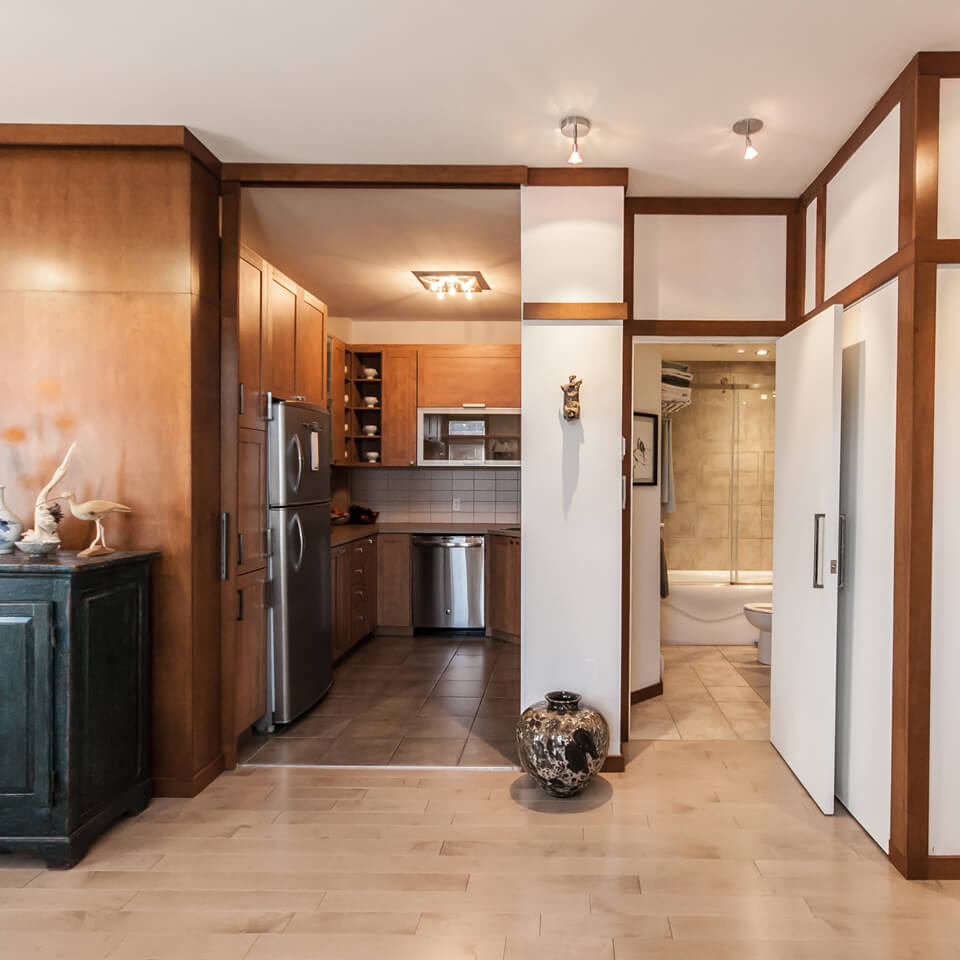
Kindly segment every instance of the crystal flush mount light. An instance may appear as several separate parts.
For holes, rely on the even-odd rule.
[[[736,122],[731,129],[736,135],[745,137],[745,147],[743,157],[746,160],[751,160],[757,157],[758,151],[752,142],[751,135],[757,133],[763,128],[763,122],[757,118],[746,118]]]
[[[411,271],[423,288],[436,295],[439,300],[443,300],[446,295],[456,296],[461,294],[469,301],[475,295],[491,288],[480,271]]]
[[[586,117],[572,115],[562,119],[560,123],[561,133],[566,137],[573,140],[572,149],[567,162],[575,165],[583,163],[579,150],[579,138],[587,136],[591,129],[591,122]]]

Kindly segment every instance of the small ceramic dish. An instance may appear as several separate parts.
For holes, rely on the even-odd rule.
[[[378,402],[378,398],[375,396],[363,396],[363,401],[366,406],[371,408],[377,406]]]
[[[57,542],[23,541],[22,540],[15,543],[15,547],[28,557],[33,558],[40,558],[48,556],[58,550],[61,545]]]
[[[365,454],[365,459],[371,463],[375,463],[379,461],[380,455],[377,451],[370,451]]]
[[[376,425],[367,425],[362,428],[362,432],[365,436],[372,437],[377,436],[378,429]]]

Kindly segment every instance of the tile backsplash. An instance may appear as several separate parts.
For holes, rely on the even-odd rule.
[[[379,512],[380,522],[473,522],[520,523],[520,468],[397,468],[384,467],[349,469],[350,502]],[[454,500],[459,500],[459,510],[454,510]]]

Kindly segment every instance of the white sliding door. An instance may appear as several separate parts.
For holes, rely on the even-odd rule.
[[[777,341],[774,518],[774,564],[771,690],[771,741],[819,807],[828,815],[834,811],[835,769],[837,637],[837,575],[840,466],[842,309],[832,306]]]

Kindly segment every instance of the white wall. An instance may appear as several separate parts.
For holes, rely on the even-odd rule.
[[[898,250],[899,241],[899,171],[900,109],[897,105],[826,186],[825,299],[829,298]]]
[[[365,344],[519,344],[521,340],[521,324],[519,319],[515,321],[368,321],[353,320],[352,325],[352,343]]]
[[[716,216],[644,215],[634,217],[634,319],[690,319],[783,320],[785,306],[786,216]]]
[[[804,300],[803,313],[809,313],[816,305],[816,229],[818,201],[815,197],[806,208],[805,217],[805,267]]]
[[[611,753],[620,753],[621,433],[622,323],[524,322],[522,332],[522,371],[524,468],[521,472],[522,592],[521,700],[524,707],[556,688],[573,688],[601,711],[611,727]],[[524,187],[521,191],[523,301],[618,302],[622,300],[623,189],[617,188]],[[581,420],[572,423],[563,422],[561,385],[571,373],[583,378]]]
[[[960,78],[943,78],[940,83],[940,128],[938,171],[939,178],[938,197],[938,237],[946,239],[960,238]]]
[[[957,814],[960,797],[960,645],[956,639],[960,613],[960,500],[956,492],[960,466],[960,432],[957,428],[957,413],[960,409],[960,297],[960,265],[938,266],[937,290],[934,451],[932,617],[931,628],[931,724],[929,853],[936,855],[960,855],[960,818]]]
[[[842,440],[841,449],[841,513],[847,517],[845,586],[839,591],[837,661],[836,795],[885,852],[888,848],[890,823],[893,602],[895,448],[898,287],[896,279],[845,310],[843,320]]]
[[[660,487],[658,478],[657,486],[632,486],[631,546],[631,691],[637,691],[660,681]],[[633,350],[633,387],[634,411],[660,414],[661,400],[661,369],[662,347],[658,344],[636,344]]]
[[[348,344],[353,342],[353,321],[347,317],[340,317],[328,316],[326,326],[328,334],[334,336]]]

